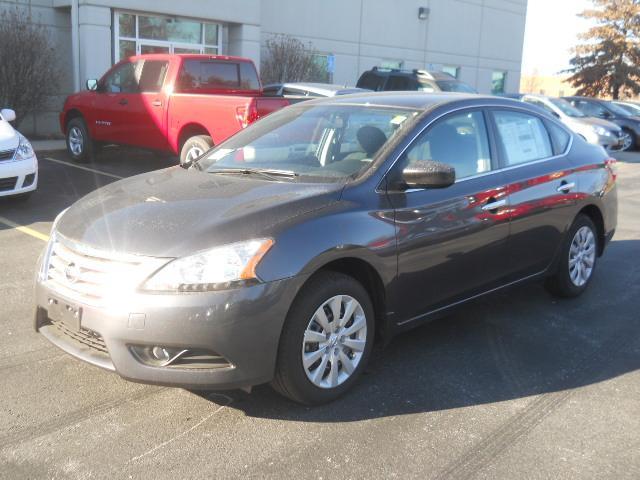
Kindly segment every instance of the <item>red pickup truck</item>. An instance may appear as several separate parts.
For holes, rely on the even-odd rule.
[[[252,60],[230,56],[149,54],[131,57],[116,64],[99,80],[87,80],[87,90],[67,97],[60,118],[61,128],[66,138],[67,148],[72,158],[77,161],[87,160],[104,144],[128,145],[178,154],[182,163],[197,157],[212,146],[219,143],[259,118],[288,105],[287,99],[262,96],[262,86]]]

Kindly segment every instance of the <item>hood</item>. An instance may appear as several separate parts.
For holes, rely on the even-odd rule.
[[[270,181],[253,177],[212,174],[176,167],[140,175],[116,182],[96,190],[73,204],[57,224],[57,232],[73,241],[101,250],[161,257],[178,257],[216,246],[237,241],[274,235],[279,225],[291,221],[296,217],[324,207],[338,200],[343,184],[317,184]]]
[[[580,118],[575,118],[572,120],[580,122],[584,124],[603,127],[610,130],[615,131],[621,130],[619,126],[612,122],[607,120],[594,117],[582,117]]]
[[[10,123],[4,120],[0,120],[0,151],[9,150],[17,148],[19,143],[19,138],[17,132],[13,128]]]

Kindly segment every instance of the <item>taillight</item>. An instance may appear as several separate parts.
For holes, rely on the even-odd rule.
[[[258,119],[258,113],[257,106],[255,100],[253,100],[246,106],[240,106],[236,108],[236,117],[242,128],[246,128],[250,124],[254,122]]]
[[[605,166],[610,173],[611,176],[614,181],[616,180],[618,172],[617,169],[617,160],[614,158],[610,157],[605,160]]]

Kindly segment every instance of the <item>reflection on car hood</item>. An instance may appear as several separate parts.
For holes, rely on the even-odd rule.
[[[101,250],[164,257],[178,257],[221,244],[272,235],[278,227],[296,217],[338,201],[343,184],[309,184],[269,181],[255,177],[211,174],[174,167],[121,180],[96,190],[75,203],[62,217],[57,227],[57,232],[68,239]]]
[[[583,123],[595,126],[599,126],[615,131],[620,130],[620,127],[614,123],[607,120],[602,119],[594,117],[579,117],[581,118],[573,119]]]
[[[0,120],[0,151],[8,150],[17,148],[19,141],[17,133],[13,128],[8,122],[4,120]]]

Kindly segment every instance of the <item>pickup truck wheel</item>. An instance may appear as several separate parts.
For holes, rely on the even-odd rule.
[[[67,150],[73,160],[77,162],[84,162],[92,158],[93,152],[93,143],[89,135],[88,130],[84,121],[82,118],[75,118],[70,120],[67,126],[66,140]]]
[[[207,151],[213,146],[213,142],[210,136],[206,135],[196,135],[198,136],[193,136],[187,139],[183,145],[180,154],[180,163],[184,164],[192,161],[199,157]]]

